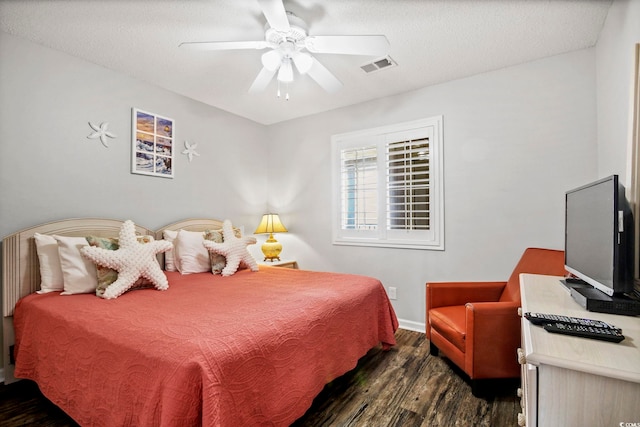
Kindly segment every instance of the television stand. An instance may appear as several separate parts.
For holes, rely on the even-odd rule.
[[[616,426],[627,423],[631,424],[639,422],[640,393],[640,318],[588,312],[578,304],[557,283],[563,277],[526,274],[521,274],[520,281],[522,312],[545,313],[598,320],[620,327],[625,338],[621,343],[615,343],[565,335],[551,334],[522,317],[522,348],[517,352],[522,369],[522,387],[523,411],[517,418],[528,426]]]
[[[570,292],[572,298],[588,311],[633,316],[640,315],[640,302],[624,295],[618,296],[610,296],[592,287],[587,288],[573,288]]]
[[[574,278],[566,278],[561,280],[560,279],[560,284],[564,287],[567,292],[570,293],[572,289],[583,288],[593,288],[593,287],[584,281],[580,279]]]

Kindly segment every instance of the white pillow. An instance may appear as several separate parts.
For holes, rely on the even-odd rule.
[[[164,253],[165,265],[164,267],[165,271],[177,271],[175,259],[175,251],[176,250],[172,249]],[[173,244],[175,249],[175,239],[177,238],[178,232],[177,230],[163,230],[163,239]]]
[[[211,267],[208,250],[203,246],[204,236],[204,232],[197,232],[180,230],[174,243],[175,257],[174,257],[177,270],[182,274],[190,274],[210,271]]]
[[[54,237],[50,235],[46,235],[38,233],[34,233],[35,244],[38,257],[41,280],[40,289],[37,293],[46,293],[56,291],[62,291],[64,288],[64,281],[58,251],[58,245]]]
[[[68,295],[84,293],[95,293],[97,286],[97,280],[96,267],[92,262],[81,255],[80,248],[89,245],[85,237],[70,237],[53,235],[58,244],[58,251],[64,282],[64,290],[60,295]]]

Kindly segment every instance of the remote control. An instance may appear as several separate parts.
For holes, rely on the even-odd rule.
[[[601,328],[613,330],[621,332],[621,329],[615,326],[602,321],[597,320],[559,315],[527,312],[524,316],[532,323],[535,325],[544,325],[550,323],[560,323]]]
[[[543,325],[543,328],[549,332],[554,333],[564,334],[581,337],[619,343],[626,338],[617,330],[612,329],[563,323],[559,322],[554,323],[548,323]]]

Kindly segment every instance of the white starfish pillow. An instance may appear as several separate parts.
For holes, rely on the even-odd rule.
[[[253,271],[258,271],[258,267],[257,263],[251,254],[247,250],[247,245],[256,243],[256,238],[249,236],[244,236],[239,238],[235,235],[232,224],[229,220],[225,220],[222,227],[223,239],[223,243],[218,243],[208,240],[204,240],[203,244],[207,250],[223,255],[226,259],[226,264],[221,273],[222,276],[231,276],[237,271],[241,263],[245,265]]]
[[[144,243],[138,242],[135,232],[135,226],[132,221],[128,220],[123,223],[119,233],[119,250],[110,250],[97,247],[88,246],[81,248],[82,255],[99,265],[113,269],[118,272],[118,279],[106,288],[102,297],[108,299],[117,298],[133,286],[140,277],[144,277],[153,283],[157,290],[168,290],[168,280],[157,262],[156,254],[170,250],[173,245],[169,242],[161,240]]]

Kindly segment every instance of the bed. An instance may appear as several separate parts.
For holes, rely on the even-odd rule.
[[[36,381],[44,395],[82,425],[186,426],[191,425],[221,426],[288,425],[304,414],[325,384],[355,367],[359,358],[378,345],[388,348],[395,344],[394,333],[399,325],[381,282],[371,277],[263,266],[256,273],[245,268],[228,277],[206,273],[184,274],[166,271],[169,287],[165,292],[150,288],[130,291],[115,299],[106,300],[91,294],[62,296],[57,292],[36,294],[40,281],[33,239],[34,233],[116,236],[123,222],[115,220],[82,219],[61,221],[33,227],[10,236],[3,240],[3,294],[5,374]],[[191,219],[170,224],[157,232],[137,225],[136,233],[161,238],[165,229],[200,231],[220,228],[220,220]],[[15,373],[8,357],[14,338],[15,329]]]

